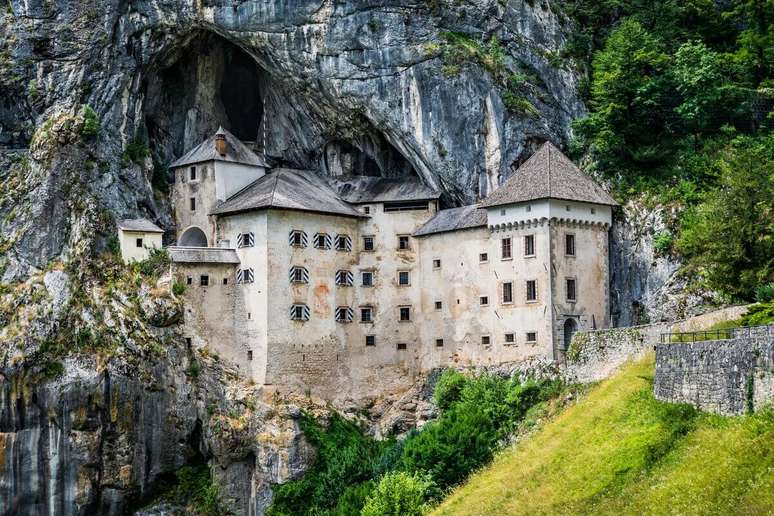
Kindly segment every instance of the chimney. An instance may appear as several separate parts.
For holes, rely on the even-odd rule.
[[[226,143],[225,134],[221,133],[217,133],[215,137],[215,149],[222,157],[226,157]]]

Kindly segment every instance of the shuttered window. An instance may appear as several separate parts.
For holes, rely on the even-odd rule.
[[[353,309],[347,306],[336,307],[335,317],[337,322],[344,323],[348,323],[352,322],[354,315]]]
[[[308,243],[308,239],[307,235],[304,231],[296,230],[292,230],[289,235],[289,244],[294,247],[307,247]]]
[[[310,311],[308,306],[304,304],[295,304],[291,306],[289,315],[291,320],[302,321],[308,321],[310,318]]]
[[[304,284],[309,283],[309,274],[307,269],[303,267],[299,266],[292,266],[289,272],[289,281],[292,283],[300,283]]]
[[[241,269],[237,270],[236,276],[236,280],[237,284],[241,284],[252,283],[254,282],[254,272],[252,268],[248,268],[246,269]]]
[[[332,245],[332,240],[331,236],[325,233],[317,233],[314,238],[314,247],[318,249],[330,249]]]
[[[254,245],[254,232],[248,232],[246,233],[241,233],[237,235],[237,248],[251,247],[255,246]]]
[[[352,241],[350,235],[340,235],[342,234],[336,236],[336,250],[341,251],[351,251],[352,247]]]
[[[353,272],[346,270],[338,270],[336,274],[335,280],[337,285],[342,286],[353,286]]]

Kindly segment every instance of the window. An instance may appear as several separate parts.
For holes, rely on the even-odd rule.
[[[197,180],[196,179],[196,168],[195,166],[191,166],[190,169],[190,173],[189,177],[191,181]]]
[[[373,335],[367,335],[365,338],[365,345],[368,346],[375,346],[375,336]]]
[[[304,304],[293,304],[290,309],[290,319],[297,321],[308,321],[310,318],[310,311],[308,306]]]
[[[501,208],[500,213],[501,216],[505,216],[506,214],[506,209],[502,209]]]
[[[307,236],[305,232],[300,230],[292,230],[289,235],[289,244],[294,247],[300,247],[302,248],[307,246],[308,242]]]
[[[190,204],[190,211],[195,211],[196,209],[196,199],[193,197],[192,196],[189,200]]]
[[[192,338],[190,337],[186,337],[185,340],[187,348],[190,350],[192,346]]]
[[[528,302],[533,302],[537,300],[537,289],[536,280],[528,280],[526,283],[526,292],[527,296],[526,298]]]
[[[406,286],[410,285],[410,275],[409,271],[399,271],[398,274],[398,284],[401,286]]]
[[[186,284],[188,285],[192,285],[193,283],[193,278],[189,276],[189,277],[186,278]]]
[[[480,296],[479,300],[480,304],[480,306],[488,306],[489,304],[488,296]]]
[[[415,210],[427,210],[429,205],[428,201],[397,201],[393,202],[384,202],[384,212],[412,211]]]
[[[338,270],[336,274],[335,280],[337,285],[342,286],[353,286],[353,275],[351,271],[345,270]]]
[[[435,269],[437,270],[441,268],[441,260],[439,259],[433,259],[433,269]]]
[[[347,306],[343,306],[341,307],[337,307],[335,313],[335,321],[342,323],[348,323],[352,322],[354,315],[353,309]]]
[[[222,283],[224,285],[228,285],[228,278],[223,278]]]
[[[237,235],[237,248],[251,247],[255,246],[254,245],[254,232],[248,232],[246,233],[241,233]]]
[[[308,271],[305,267],[297,266],[292,266],[289,272],[289,279],[290,283],[303,284],[309,283],[309,275]]]
[[[502,303],[505,304],[513,303],[513,286],[512,282],[506,282],[502,284]]]
[[[247,359],[248,361],[252,361],[253,359],[253,352],[252,350],[248,350],[247,353]]]
[[[250,320],[251,318],[251,313],[249,312],[247,312],[247,319]]]
[[[531,205],[527,205],[526,208],[526,212],[531,212]]]
[[[209,284],[209,279],[208,275],[201,275],[200,278],[200,286],[208,286]]]
[[[435,310],[438,311],[442,310],[442,301],[435,301],[434,304]]]
[[[572,278],[566,278],[566,297],[567,301],[574,302],[576,301],[576,280]]]
[[[374,237],[372,236],[364,236],[363,239],[363,250],[366,251],[373,251],[374,249]]]
[[[370,307],[361,307],[360,312],[360,321],[363,323],[368,323],[373,322],[373,309]]]
[[[399,308],[399,320],[402,322],[407,322],[411,320],[411,308],[407,306],[404,306]]]
[[[565,234],[565,254],[568,256],[575,256],[576,252],[575,245],[575,234]]]
[[[504,339],[506,344],[511,344],[515,343],[515,334],[513,333],[506,333],[505,335],[505,339]]]
[[[571,211],[571,207],[570,205],[566,205],[566,211],[569,212]]]
[[[526,341],[529,343],[533,343],[537,342],[537,333],[535,332],[527,332],[526,335]]]
[[[596,213],[596,209],[593,207],[591,207],[590,210],[590,212],[592,215]]]
[[[397,343],[397,350],[406,350],[407,348],[407,344],[405,343]]]
[[[503,238],[501,241],[501,258],[504,260],[512,258],[512,251],[511,238]]]
[[[317,233],[314,238],[314,248],[326,250],[331,248],[332,242],[330,235],[323,233]]]
[[[479,259],[480,263],[487,263],[488,261],[488,253],[480,253],[479,255]]]
[[[444,343],[444,339],[440,338],[438,339],[436,339],[435,342],[436,347],[443,347]]]
[[[486,335],[481,337],[481,344],[484,345],[490,345],[490,336]]]
[[[242,269],[237,270],[236,275],[236,284],[246,284],[254,282],[254,272],[252,268],[248,268]]]
[[[141,238],[137,238],[136,241],[136,247],[138,248],[142,248],[143,246],[143,239]]]
[[[410,249],[410,245],[409,236],[407,235],[399,235],[398,238],[398,249],[401,250],[408,250]]]
[[[374,273],[370,271],[362,271],[361,274],[361,282],[362,286],[367,287],[369,287],[373,286],[373,279]]]
[[[346,235],[336,235],[336,250],[341,251],[351,251],[352,245],[350,236]]]
[[[364,206],[363,210],[364,214],[370,214],[370,206]]]
[[[524,238],[524,255],[528,257],[535,255],[535,244],[534,235],[525,235]]]

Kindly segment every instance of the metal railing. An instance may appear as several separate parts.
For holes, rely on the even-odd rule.
[[[760,326],[752,326],[722,329],[687,332],[668,332],[660,334],[660,343],[678,343],[697,342],[713,340],[728,340],[745,337],[762,337],[774,336],[774,325],[762,325]]]

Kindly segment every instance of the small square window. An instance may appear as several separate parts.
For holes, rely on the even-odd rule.
[[[223,285],[228,285],[228,278],[223,278],[223,282],[222,280]]]
[[[373,251],[374,249],[374,237],[372,236],[364,236],[363,239],[363,250],[366,251]]]
[[[484,345],[490,345],[490,336],[486,335],[481,337],[481,344]]]
[[[566,205],[566,211],[569,212],[571,211],[571,207],[570,205]]]
[[[513,333],[506,333],[505,336],[505,343],[507,344],[511,344],[515,342],[515,334]]]
[[[196,172],[196,168],[195,166],[191,166],[190,169],[190,180],[192,181],[196,180],[197,176]]]
[[[596,213],[596,209],[593,207],[591,207],[590,210],[590,212],[592,215]]]
[[[537,289],[536,280],[527,280],[526,285],[527,296],[526,298],[528,302],[533,302],[537,300]]]
[[[411,319],[411,311],[410,307],[400,307],[399,310],[399,320],[402,322],[409,322]]]
[[[252,350],[248,350],[247,353],[247,359],[248,361],[252,361],[253,359],[253,352]]]
[[[489,304],[488,296],[480,296],[479,300],[480,306],[488,306]]]
[[[190,204],[190,211],[195,211],[196,209],[196,198],[191,197],[189,200]]]
[[[407,344],[405,343],[398,343],[397,346],[397,350],[406,350],[407,348]]]
[[[480,263],[487,263],[488,261],[488,253],[480,253],[479,255],[479,259]]]
[[[143,239],[141,238],[137,238],[136,241],[136,247],[138,248],[142,248],[143,246]]]
[[[505,216],[506,214],[506,209],[502,209],[501,208],[500,213],[501,216]]]
[[[531,212],[531,205],[527,205],[526,208],[526,212]]]
[[[365,338],[365,345],[368,346],[375,346],[375,335],[367,335]]]
[[[366,206],[363,208],[364,214],[370,214],[371,211],[370,206]]]
[[[440,338],[438,339],[436,339],[435,342],[436,347],[443,347],[444,343],[444,339]]]
[[[442,310],[442,301],[436,301],[434,302],[435,310],[438,311]]]
[[[441,260],[439,259],[433,259],[433,268],[436,269],[436,270],[441,268]]]
[[[533,343],[537,342],[537,333],[535,332],[527,332],[526,335],[526,341],[529,343]]]
[[[186,278],[186,284],[188,285],[192,285],[193,283],[193,278],[189,276],[189,277]]]
[[[361,273],[361,280],[362,286],[366,287],[370,287],[373,286],[373,272],[368,271],[364,271],[362,272]]]
[[[400,286],[406,286],[410,285],[410,275],[409,271],[399,271],[398,274],[398,282]]]
[[[502,284],[502,304],[508,304],[513,303],[513,286],[512,282],[506,282]]]
[[[201,275],[200,278],[200,285],[203,286],[208,286],[209,284],[209,279],[208,275]]]
[[[401,250],[408,250],[410,249],[410,245],[409,236],[407,235],[399,235],[398,238],[398,249]]]
[[[374,322],[373,321],[372,312],[372,308],[370,307],[364,307],[360,309],[361,313],[361,322],[366,323]]]

